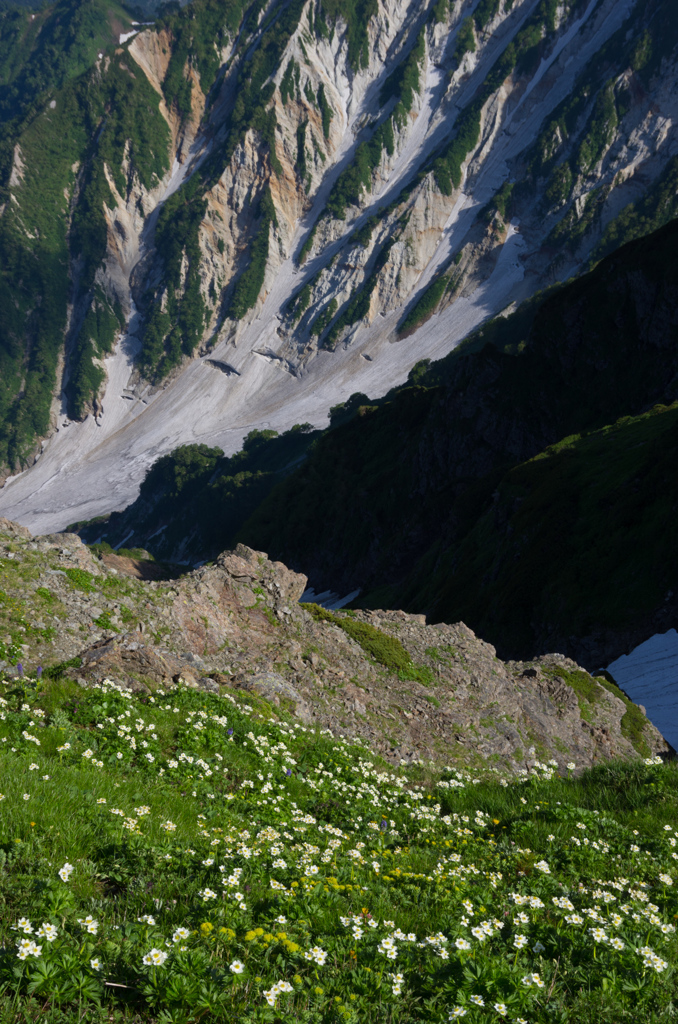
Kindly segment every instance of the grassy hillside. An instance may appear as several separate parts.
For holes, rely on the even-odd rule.
[[[631,628],[646,620],[669,598],[675,585],[678,550],[672,525],[678,505],[675,469],[678,459],[678,404],[659,406],[640,417],[624,417],[613,425],[587,435],[573,435],[510,471],[500,483],[489,507],[456,547],[446,550],[433,574],[418,571],[415,602],[436,608],[436,614],[452,621],[462,618],[502,648],[562,648],[567,636],[585,636],[594,630]]]
[[[446,1022],[450,1020],[586,1024],[670,1021],[676,998],[676,766],[649,761],[600,767],[575,778],[539,764],[521,779],[476,778],[452,768],[437,773],[426,763],[393,769],[363,747],[301,726],[251,694],[226,689],[219,695],[182,688],[139,695],[108,684],[84,690],[54,673],[50,679],[16,679],[0,687],[0,870],[3,910],[0,920],[0,1012],[3,1021],[128,1021],[361,1022]]]

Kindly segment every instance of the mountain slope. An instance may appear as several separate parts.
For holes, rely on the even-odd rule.
[[[188,446],[161,460],[143,483],[140,498],[123,511],[80,528],[87,541],[142,545],[165,559],[205,560],[239,537],[306,572],[317,592],[329,589],[344,595],[362,587],[361,605],[405,607],[444,620],[462,619],[497,645],[503,656],[525,657],[530,650],[559,649],[594,669],[675,620],[678,559],[671,538],[677,498],[672,475],[678,378],[678,304],[677,221],[646,238],[628,244],[581,278],[527,301],[513,315],[492,320],[443,361],[417,365],[405,386],[376,401],[360,394],[332,410],[332,428],[319,437],[299,429],[281,437],[252,434],[240,455],[227,459]]]
[[[675,255],[678,225],[673,224],[605,259],[592,273],[490,325],[454,355],[413,375],[415,385],[372,407],[364,396],[358,415],[317,442],[304,466],[277,487],[240,534],[308,571],[315,586],[347,592],[362,586],[368,604],[394,603],[441,618],[463,618],[510,656],[555,646],[593,668],[637,638],[644,639],[675,614],[673,594],[678,562],[667,535],[677,502],[671,482],[675,404],[644,417],[644,409],[678,398],[678,266]],[[617,427],[587,436],[623,416]]]
[[[40,277],[27,294],[18,259],[5,263],[5,309],[12,345],[6,377],[4,460],[15,469],[31,463],[37,437],[55,429],[37,466],[0,496],[3,509],[49,528],[120,507],[132,498],[152,459],[185,441],[218,445],[231,454],[252,427],[284,430],[301,421],[321,425],[329,407],[358,389],[382,394],[405,376],[417,358],[443,355],[490,313],[579,268],[613,246],[673,216],[676,13],[666,0],[647,3],[534,0],[477,4],[470,10],[443,2],[420,7],[392,0],[339,8],[327,0],[242,4],[198,1],[137,34],[63,89],[53,115],[48,107],[13,134],[16,157],[1,227],[9,250],[46,267],[53,258],[36,241],[47,231],[39,217],[52,218],[61,305],[37,302],[47,287]],[[69,150],[49,161],[58,171],[47,210],[38,212],[27,183],[40,155],[31,139],[48,152],[65,134],[58,116],[63,104],[69,119]],[[43,495],[37,511],[30,495]]]

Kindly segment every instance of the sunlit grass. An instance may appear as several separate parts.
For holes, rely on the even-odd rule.
[[[47,1020],[231,1021],[376,1022],[519,1021],[669,1021],[675,992],[678,773],[675,765],[654,762],[614,763],[562,779],[546,764],[519,780],[502,779],[496,769],[476,776],[419,762],[395,769],[363,747],[273,716],[270,706],[235,691],[221,696],[185,689],[134,697],[108,685],[85,690],[70,682],[25,680],[4,685],[0,716],[0,1022]]]

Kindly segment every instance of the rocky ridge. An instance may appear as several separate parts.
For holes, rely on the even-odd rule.
[[[150,565],[119,556],[96,558],[75,534],[33,537],[25,527],[0,519],[0,630],[0,666],[6,678],[40,667],[54,676],[68,674],[84,686],[107,678],[139,692],[179,685],[244,696],[268,715],[294,715],[305,723],[361,739],[393,762],[423,759],[514,773],[551,758],[563,769],[573,760],[579,769],[610,758],[669,753],[669,747],[637,706],[605,679],[595,680],[570,660],[554,653],[529,662],[500,662],[493,647],[476,637],[463,623],[428,626],[424,617],[397,611],[373,611],[336,615],[300,602],[307,578],[243,545],[222,554],[215,562],[176,578],[140,579]],[[401,668],[393,669],[394,652]]]

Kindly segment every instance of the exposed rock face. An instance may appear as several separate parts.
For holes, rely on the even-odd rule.
[[[304,421],[323,424],[328,408],[357,390],[375,395],[402,381],[417,358],[441,356],[487,315],[577,271],[632,230],[617,218],[630,203],[643,203],[639,224],[652,225],[673,214],[678,114],[675,39],[663,31],[669,0],[603,0],[598,4],[566,0],[554,12],[534,0],[498,3],[492,15],[455,5],[380,0],[365,27],[360,59],[353,50],[356,27],[339,19],[324,31],[318,2],[294,5],[297,17],[266,79],[261,109],[246,122],[236,120],[237,105],[248,85],[247,62],[287,5],[277,0],[249,24],[223,31],[214,43],[214,72],[200,74],[190,53],[180,74],[192,91],[181,109],[167,88],[179,42],[168,28],[146,27],[117,51],[131,76],[151,84],[169,130],[168,169],[161,180],[143,182],[128,144],[119,168],[106,166],[106,250],[94,282],[126,318],[125,335],[113,358],[92,357],[110,381],[77,414],[96,413],[98,430],[72,425],[80,440],[75,461],[82,465],[94,450],[116,467],[116,506],[133,497],[148,460],[137,452],[120,467],[120,427],[135,446],[161,454],[195,436],[235,451],[247,430],[265,421],[279,430]],[[54,467],[67,458],[52,444],[40,457],[50,469],[43,523],[22,501],[24,484],[12,482],[14,501],[3,495],[3,509],[41,529],[62,525],[112,508],[98,479],[96,508],[82,496],[82,480],[65,494]],[[21,231],[33,238],[24,192],[30,172],[18,144],[5,217],[21,208]],[[181,252],[176,280],[167,280],[167,246],[157,242],[157,226],[178,190],[185,200],[172,207],[170,223]],[[132,371],[151,334],[160,348],[143,372],[162,376],[151,388]],[[236,375],[217,379],[196,368],[194,358],[212,355],[235,368]],[[69,346],[84,316],[84,299],[70,311]],[[78,176],[67,188],[72,219],[83,183]],[[394,346],[409,315],[417,342]],[[232,298],[255,263],[256,269],[236,306]],[[406,89],[397,78],[414,52]],[[124,196],[116,185],[122,171],[129,188]],[[262,203],[270,199],[272,215],[262,220]],[[103,79],[108,72],[108,56],[96,68]],[[186,234],[186,206],[196,221]],[[170,314],[159,327],[152,313]],[[180,311],[191,307],[191,329]],[[466,52],[459,40],[470,30]],[[52,428],[60,427],[55,403]],[[174,418],[178,398],[185,408]]]
[[[376,661],[335,622],[318,621],[298,603],[307,579],[243,545],[220,556],[216,563],[170,581],[142,581],[104,566],[74,537],[34,538],[5,520],[0,525],[0,550],[6,590],[26,595],[20,620],[31,625],[21,656],[28,667],[80,657],[67,671],[83,685],[108,678],[139,691],[179,683],[214,691],[233,687],[247,690],[274,714],[291,713],[309,724],[360,738],[392,760],[420,758],[479,766],[494,765],[507,773],[552,758],[562,767],[573,760],[579,768],[611,758],[637,756],[624,720],[629,708],[619,692],[606,689],[561,655],[548,655],[528,663],[504,663],[463,624],[427,626],[423,617],[395,611],[357,612],[352,620],[381,631],[371,636],[397,638],[411,659],[411,671],[392,672]],[[640,741],[645,753],[666,753],[669,747],[650,723],[645,722]],[[57,613],[58,631],[46,629],[46,609]],[[10,611],[3,607],[6,628],[18,636]],[[4,673],[16,673],[5,661]]]

